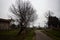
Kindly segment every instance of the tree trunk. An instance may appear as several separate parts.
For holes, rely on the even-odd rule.
[[[23,25],[22,23],[20,24],[21,28],[18,34],[19,36],[22,32],[22,31],[26,30],[26,25]]]
[[[20,33],[25,29],[21,28],[18,34],[18,35],[22,34]]]

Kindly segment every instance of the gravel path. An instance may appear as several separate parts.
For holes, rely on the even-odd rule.
[[[36,37],[35,36],[36,40],[53,40],[45,34],[40,31],[41,30],[37,30],[35,31]]]

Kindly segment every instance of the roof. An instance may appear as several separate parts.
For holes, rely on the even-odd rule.
[[[4,19],[0,18],[0,23],[3,22],[10,23],[11,21],[11,19]]]

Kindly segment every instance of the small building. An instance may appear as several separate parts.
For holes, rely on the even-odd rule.
[[[9,30],[10,28],[10,24],[11,20],[9,19],[4,19],[0,18],[0,30]]]
[[[51,16],[50,16],[48,20],[48,27],[52,29],[60,29],[60,21],[57,17],[53,16],[55,17]]]

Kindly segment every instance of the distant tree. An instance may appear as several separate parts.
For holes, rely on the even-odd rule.
[[[56,17],[50,17],[48,22],[51,22],[47,25],[53,25],[51,26],[57,27],[57,26],[59,22],[58,18]]]
[[[60,28],[60,19],[57,17],[52,15],[54,14],[54,13],[50,11],[49,11],[47,12],[46,12],[45,16],[47,20],[47,21],[45,25],[49,27],[47,28],[51,28],[58,29]]]
[[[27,1],[17,0],[19,1],[15,1],[17,2],[16,5],[12,4],[12,7],[10,7],[11,12],[16,15],[19,19],[18,21],[21,29],[19,33],[17,34],[20,34],[25,28],[26,30],[26,28],[30,23],[31,22],[35,22],[33,21],[37,18],[37,14],[36,14],[34,9],[30,3],[31,2]]]
[[[47,21],[45,25],[46,26],[50,27],[49,26],[50,23],[51,25],[50,21],[50,17],[52,17],[52,14],[55,14],[49,10],[50,11],[46,12],[45,16],[47,20]]]
[[[52,11],[48,10],[45,14],[45,16],[48,20],[49,17],[54,15],[54,13]]]
[[[46,16],[47,20],[48,20],[46,24],[47,24],[50,29],[51,25],[53,27],[57,27],[58,23],[58,21],[59,21],[57,17],[52,16],[53,13],[54,15],[54,13],[50,11],[49,10],[47,14],[49,15]]]

